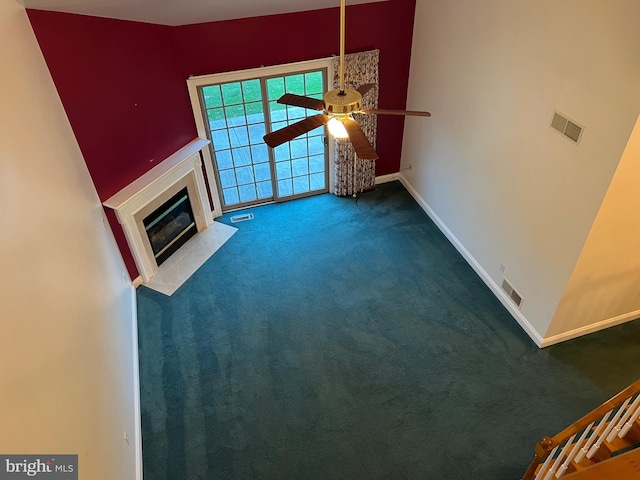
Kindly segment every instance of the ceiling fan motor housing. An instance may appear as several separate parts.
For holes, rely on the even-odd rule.
[[[347,89],[343,91],[337,90],[333,90],[326,92],[323,96],[323,100],[325,104],[325,111],[330,114],[339,115],[347,115],[361,110],[362,96],[358,91]]]

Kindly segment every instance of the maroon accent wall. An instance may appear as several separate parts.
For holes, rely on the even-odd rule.
[[[105,200],[154,166],[154,162],[162,160],[197,136],[184,77],[177,61],[172,27],[79,15],[35,10],[27,10],[29,18],[101,200]]]
[[[100,198],[105,200],[197,136],[186,85],[187,76],[229,71],[326,57],[339,52],[339,11],[338,7],[322,10],[174,27],[30,9],[27,13]],[[380,50],[380,77],[379,108],[405,109],[408,82],[415,0],[388,0],[380,2],[347,7],[346,50],[352,52],[376,48]],[[399,168],[404,118],[379,116],[377,175],[396,172]],[[136,278],[138,273],[121,228],[110,211],[108,217],[131,277]]]
[[[177,60],[173,27],[47,11],[27,10],[30,21],[48,66],[100,199],[104,201],[197,136],[184,76]],[[138,272],[121,228],[113,214],[108,217],[131,278],[137,278]]]

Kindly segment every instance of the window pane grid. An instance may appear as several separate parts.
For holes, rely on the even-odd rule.
[[[227,206],[258,200],[272,198],[271,175],[267,148],[262,139],[266,131],[260,79],[243,81],[207,87],[203,87],[203,95],[218,175],[222,190],[223,204]]]
[[[253,79],[251,80],[243,81],[242,84],[243,101],[245,104],[251,102],[262,102],[261,84],[259,79]]]
[[[241,87],[239,82],[230,82],[232,83],[223,84],[221,85],[223,102],[225,106],[242,104],[242,96]]]
[[[270,131],[274,131],[301,120],[316,113],[303,108],[278,104],[277,100],[286,92],[321,99],[324,89],[324,71],[315,71],[265,79],[253,79],[203,87],[202,94],[215,162],[225,207],[274,197],[274,187],[278,196],[303,195],[311,191],[326,189],[324,127],[320,127],[274,149],[271,154],[263,140],[267,118],[271,125]],[[265,120],[262,84],[266,87],[268,114]],[[274,167],[270,166],[272,157],[275,162]]]

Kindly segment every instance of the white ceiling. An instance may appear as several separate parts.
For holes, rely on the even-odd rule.
[[[16,0],[27,8],[73,13],[167,25],[181,25],[268,15],[320,9],[340,6],[340,0]],[[379,2],[384,0],[347,0],[347,5]]]

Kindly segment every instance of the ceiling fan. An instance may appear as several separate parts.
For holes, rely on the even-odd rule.
[[[350,116],[355,113],[431,117],[430,112],[397,110],[362,109],[362,97],[375,87],[375,84],[366,84],[354,89],[344,89],[345,4],[347,0],[341,0],[340,9],[340,50],[339,73],[339,89],[325,92],[322,100],[309,97],[286,93],[276,101],[281,104],[300,107],[322,112],[265,135],[264,140],[269,147],[274,148],[327,123],[330,131],[336,138],[348,138],[351,142],[358,158],[374,160],[379,157],[372,145],[358,123]]]

